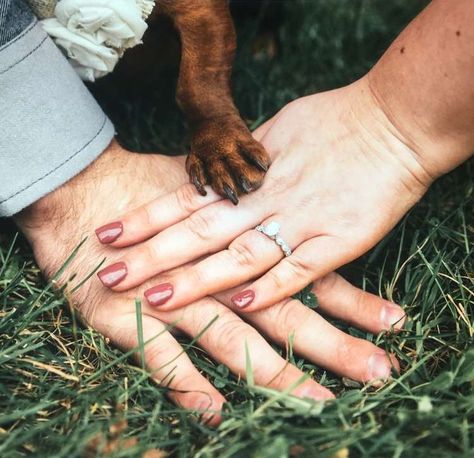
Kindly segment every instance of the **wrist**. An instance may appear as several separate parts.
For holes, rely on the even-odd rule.
[[[57,227],[66,222],[74,219],[74,215],[81,211],[78,205],[87,205],[87,202],[78,202],[78,198],[72,199],[72,195],[85,195],[86,188],[97,182],[92,177],[97,177],[104,173],[106,167],[110,167],[110,161],[114,161],[123,160],[121,154],[124,151],[114,139],[101,155],[86,168],[77,175],[56,189],[35,202],[14,216],[13,219],[23,233],[32,241],[32,234],[38,234],[43,231],[50,232],[51,227]],[[74,200],[74,209],[70,206]]]
[[[416,147],[405,133],[392,119],[381,104],[379,99],[373,91],[368,75],[367,75],[346,88],[350,91],[350,109],[352,113],[352,118],[359,132],[362,132],[362,140],[374,155],[374,160],[382,161],[382,169],[394,171],[397,175],[407,191],[417,200],[423,195],[431,184],[437,177],[431,169],[427,168],[421,159]]]
[[[397,75],[392,72],[393,62],[386,63],[383,58],[366,76],[367,85],[378,106],[390,123],[394,132],[410,148],[420,165],[433,180],[452,170],[470,157],[474,151],[474,137],[471,123],[468,116],[464,116],[462,105],[449,91],[439,88],[432,98],[437,100],[436,104],[427,102],[426,90],[418,80],[414,83],[411,75],[405,75],[412,69],[398,69]],[[390,55],[384,59],[390,61]]]

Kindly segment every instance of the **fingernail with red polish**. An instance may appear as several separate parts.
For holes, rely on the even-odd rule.
[[[106,225],[102,226],[95,231],[97,236],[99,240],[102,244],[109,244],[113,242],[119,238],[123,231],[123,223],[119,222],[113,222]]]
[[[172,296],[174,291],[172,283],[165,283],[151,288],[144,293],[146,298],[150,305],[154,306],[158,306],[162,305],[168,301]]]
[[[234,304],[235,305],[240,308],[244,308],[251,304],[255,297],[255,295],[254,291],[250,290],[246,290],[234,295],[231,299],[231,300]]]
[[[105,287],[111,287],[115,286],[121,282],[126,276],[128,272],[126,264],[123,262],[118,262],[107,267],[97,273],[98,277]]]

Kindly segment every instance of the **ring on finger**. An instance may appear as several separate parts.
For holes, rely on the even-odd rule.
[[[292,252],[291,248],[289,246],[280,235],[280,230],[281,226],[278,222],[272,221],[265,225],[259,225],[255,227],[255,230],[262,233],[268,237],[276,243],[284,253],[285,257],[291,256]]]

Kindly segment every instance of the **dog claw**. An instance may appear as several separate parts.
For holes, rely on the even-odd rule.
[[[255,165],[263,171],[266,172],[268,171],[269,166],[260,160],[261,159],[256,158],[252,158],[251,161],[254,162]]]
[[[240,185],[242,189],[245,193],[249,193],[254,190],[252,186],[245,177],[241,177],[240,180]]]
[[[193,184],[199,193],[200,195],[205,196],[207,195],[207,192],[198,177],[195,173],[192,173],[191,175],[191,179]]]
[[[225,193],[231,202],[235,205],[237,205],[239,201],[235,192],[234,191],[229,185],[225,184],[224,183],[223,188]]]
[[[196,169],[196,165],[192,165],[190,169],[189,176],[190,174],[190,179],[192,183],[195,187],[199,193],[200,195],[205,196],[207,195],[207,191],[206,191],[202,182],[200,178],[200,174],[199,173]]]

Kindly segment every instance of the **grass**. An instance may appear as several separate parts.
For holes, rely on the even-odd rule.
[[[290,353],[289,359],[338,393],[339,399],[323,408],[259,389],[234,378],[224,366],[216,364],[191,342],[183,340],[194,363],[224,392],[229,401],[222,426],[214,430],[198,423],[167,400],[165,390],[148,381],[145,370],[131,365],[126,355],[114,349],[96,332],[78,325],[64,298],[42,279],[25,241],[9,226],[0,235],[0,456],[4,458],[25,456],[58,457],[93,456],[154,457],[162,451],[176,457],[276,457],[297,456],[320,457],[474,457],[474,331],[473,230],[474,167],[472,160],[434,184],[429,193],[375,249],[343,271],[353,282],[404,305],[410,318],[405,332],[397,336],[386,334],[374,336],[338,323],[339,327],[397,353],[402,364],[402,374],[383,388],[374,390],[337,378]],[[240,49],[235,74],[237,104],[254,127],[296,96],[346,84],[364,73],[424,2],[416,1],[311,1],[291,0],[276,5],[284,10],[277,31],[279,49],[274,59],[264,54],[256,61],[251,46],[263,17],[247,18],[239,22]],[[183,145],[184,124],[172,103],[172,78],[165,73],[161,84],[143,95],[136,89],[113,94],[121,84],[113,80],[97,95],[116,123],[121,141],[135,149],[164,149],[177,152]]]

